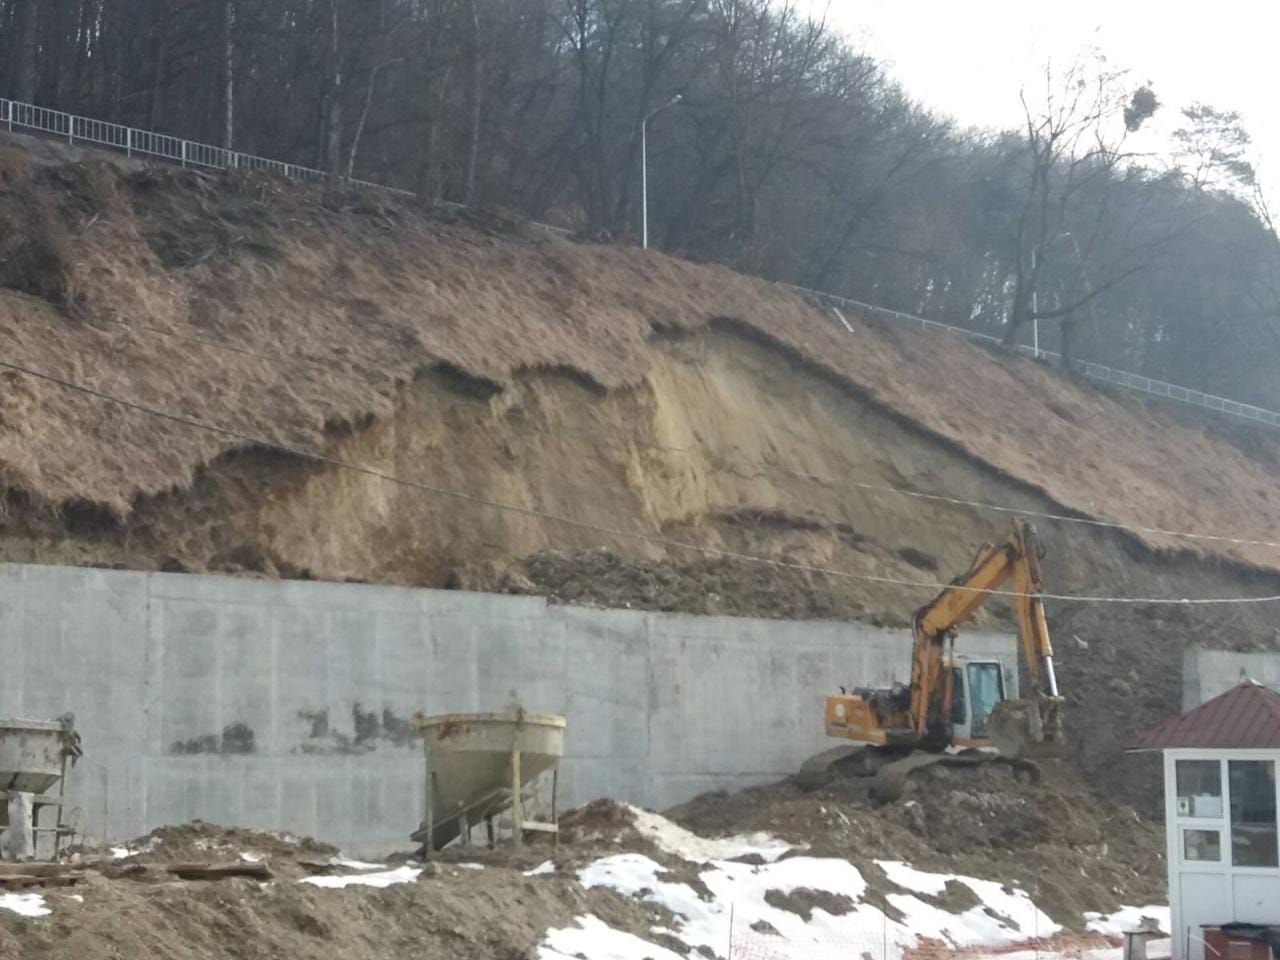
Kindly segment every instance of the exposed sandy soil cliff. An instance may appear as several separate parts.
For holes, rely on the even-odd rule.
[[[568,243],[504,221],[448,218],[370,196],[327,199],[289,184],[162,170],[124,171],[105,163],[41,167],[18,149],[0,152],[0,360],[19,363],[158,409],[324,454],[417,484],[398,484],[122,408],[10,371],[0,375],[0,476],[6,488],[0,558],[551,593],[560,600],[777,616],[860,617],[901,624],[933,591],[707,557],[659,539],[743,552],[854,574],[936,582],[963,571],[980,543],[1005,535],[1007,515],[865,489],[868,484],[1144,525],[1267,539],[1280,536],[1280,508],[1271,491],[1280,441],[1099,391],[1036,365],[951,339],[858,323],[853,335],[785,290],[729,272],[632,250]],[[1118,753],[1132,732],[1178,708],[1182,646],[1190,642],[1265,649],[1278,645],[1272,608],[1052,603],[1077,765],[1151,807],[1149,771]],[[1054,593],[1174,597],[1278,593],[1276,550],[1043,521],[1047,580]],[[522,509],[516,513],[439,493],[444,489]],[[1008,623],[1005,605],[992,603],[983,623]]]
[[[0,322],[7,358],[154,406],[275,440],[323,447],[376,418],[385,437],[423,370],[458,370],[501,396],[494,408],[508,407],[523,381],[547,372],[612,395],[608,402],[654,403],[656,439],[694,440],[663,420],[674,404],[702,397],[661,395],[661,340],[697,334],[723,318],[846,391],[872,401],[1075,512],[1131,524],[1232,534],[1252,539],[1280,538],[1280,504],[1273,502],[1270,479],[1280,445],[1270,434],[1233,439],[1179,415],[1074,383],[1031,362],[993,355],[971,344],[860,324],[854,335],[780,288],[727,271],[630,249],[570,243],[503,222],[453,221],[374,195],[328,199],[295,185],[160,169],[127,172],[103,161],[63,166],[37,165],[19,148],[0,154],[0,215],[7,226],[0,255]],[[125,514],[143,498],[190,485],[198,468],[244,442],[123,410],[9,373],[0,404],[0,463],[11,486],[55,503],[79,500]],[[1142,535],[1151,545],[1243,559],[1274,570],[1276,550]],[[736,435],[752,431],[751,410],[742,410]],[[743,398],[721,393],[722,406],[736,406]]]

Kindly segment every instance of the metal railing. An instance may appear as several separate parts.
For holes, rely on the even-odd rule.
[[[38,131],[66,140],[68,144],[82,143],[119,150],[130,156],[134,155],[152,157],[195,168],[271,171],[297,181],[317,183],[326,181],[329,175],[317,169],[248,154],[208,144],[71,114],[18,101],[0,99],[0,125],[10,131],[21,129]],[[343,181],[357,188],[385,191],[404,196],[415,196],[411,192],[354,178]]]
[[[35,130],[66,140],[69,144],[84,143],[119,150],[129,155],[153,157],[195,168],[269,171],[303,183],[325,183],[329,176],[321,170],[247,154],[238,151],[0,98],[0,128]],[[1280,426],[1280,413],[1092,362],[1075,362],[1071,367],[1087,377],[1135,391],[1196,406],[1254,422]],[[972,340],[998,344],[1000,338],[824,292],[787,284],[780,284],[802,295],[830,305],[847,307],[868,316],[923,329],[950,332]],[[347,179],[347,183],[358,188],[384,191],[411,198],[418,196],[412,192],[359,179]],[[1033,357],[1061,359],[1061,354],[1020,345],[1014,349]],[[572,230],[531,220],[532,227],[563,236],[572,235]],[[465,205],[441,201],[442,206],[462,209]]]
[[[1071,369],[1089,378],[1138,392],[1199,407],[1257,423],[1280,426],[1280,413],[1260,407],[1114,368],[1096,362],[1076,360],[1071,363]],[[925,330],[934,330],[959,335],[970,340],[992,344],[1001,344],[1001,338],[824,292],[788,284],[780,284],[803,296],[830,305],[851,309],[862,315]],[[1062,361],[1061,353],[1016,344],[1013,349],[1029,357]]]

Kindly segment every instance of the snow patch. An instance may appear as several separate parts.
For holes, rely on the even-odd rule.
[[[346,858],[339,856],[331,856],[328,861],[330,865],[335,866],[364,871],[379,871],[388,869],[386,863],[373,863],[360,861]]]
[[[919,870],[904,862],[894,861],[875,861],[883,869],[890,882],[897,886],[929,896],[937,896],[943,894],[948,878],[941,874],[931,873]]]
[[[758,856],[767,862],[775,861],[793,849],[792,845],[763,833],[756,833],[726,838],[703,838],[691,832],[660,815],[628,805],[636,830],[665,852],[694,863],[705,863],[715,860],[730,860],[752,855]]]
[[[260,863],[263,859],[263,855],[255,852],[241,852],[239,855],[240,860],[247,863]]]
[[[40,894],[30,893],[5,893],[0,896],[0,908],[28,917],[38,917],[50,915],[52,911],[45,905],[44,899]]]
[[[538,960],[573,960],[584,957],[594,960],[686,960],[678,954],[629,933],[614,929],[591,914],[576,918],[577,927],[550,930],[538,951]]]
[[[876,861],[892,883],[927,896],[943,894],[948,883],[955,882],[967,887],[979,900],[980,904],[958,915],[949,913],[914,896],[890,893],[886,900],[905,915],[906,925],[922,936],[939,938],[955,943],[971,943],[1021,939],[1051,935],[1063,929],[1039,909],[1025,892],[1000,883],[955,875],[920,871],[905,863],[894,861]]]
[[[311,884],[318,887],[334,889],[338,889],[353,885],[358,885],[383,888],[397,884],[415,882],[421,873],[421,868],[403,867],[376,873],[364,873],[340,876],[319,875],[302,878],[299,882]]]
[[[531,869],[523,872],[523,876],[530,877],[555,874],[556,870],[554,861],[548,860]]]
[[[858,867],[845,860],[794,855],[793,847],[764,833],[712,840],[695,835],[661,816],[629,806],[636,830],[661,850],[694,866],[698,882],[680,882],[663,864],[639,853],[620,853],[591,862],[577,873],[584,888],[606,888],[628,897],[663,908],[673,916],[669,929],[653,927],[652,934],[670,936],[694,955],[771,957],[777,960],[821,960],[871,955],[880,960],[900,960],[928,939],[979,955],[989,948],[1007,960],[1119,960],[1123,951],[1106,943],[1149,916],[1167,930],[1169,908],[1127,907],[1113,914],[1085,914],[1089,932],[1100,934],[1097,944],[1079,943],[1056,953],[1045,939],[1064,932],[1023,890],[999,882],[918,869],[902,861],[875,861],[901,893],[873,894]],[[673,960],[677,954],[644,938],[612,928],[595,916],[583,915],[572,926],[549,930],[539,948],[538,960],[645,960]],[[945,893],[950,883],[971,891],[978,905],[954,914],[930,901]],[[804,890],[827,895],[826,910],[812,901],[805,912],[787,908],[777,899]],[[549,860],[525,875],[552,873],[556,866]],[[1151,957],[1165,956],[1158,941],[1153,941]],[[757,863],[740,862],[753,854]]]
[[[453,865],[460,869],[480,871],[486,869],[483,864],[471,862],[463,862]]]
[[[153,852],[157,845],[161,843],[160,839],[156,837],[149,837],[146,842],[135,847],[123,846],[118,846],[110,848],[110,852],[112,859],[123,859],[145,853]]]
[[[1111,914],[1088,912],[1084,914],[1087,931],[1109,935],[1121,935],[1125,933],[1142,929],[1154,929],[1167,935],[1171,928],[1171,911],[1169,905],[1151,905],[1143,907],[1125,906]]]
[[[691,948],[722,954],[730,940],[759,939],[780,957],[817,957],[825,951],[856,956],[874,943],[876,956],[897,960],[927,936],[956,947],[1019,942],[1056,933],[1062,929],[1036,907],[1026,893],[991,881],[922,871],[889,860],[881,864],[896,884],[930,897],[942,892],[950,881],[963,883],[982,903],[956,916],[911,894],[890,894],[885,901],[903,915],[899,921],[887,916],[878,898],[869,898],[867,883],[859,870],[848,861],[826,858],[794,857],[761,865],[719,860],[710,863],[697,877],[712,897],[707,901],[689,884],[672,880],[669,871],[649,857],[631,853],[606,857],[580,870],[579,880],[586,887],[603,887],[665,908],[678,919],[670,933]],[[786,895],[802,889],[843,897],[850,906],[847,912],[834,914],[814,907],[808,918],[769,903],[769,893]],[[777,936],[759,936],[752,929],[777,930]],[[582,954],[596,960],[596,954],[586,950]],[[548,939],[549,948],[563,950]]]

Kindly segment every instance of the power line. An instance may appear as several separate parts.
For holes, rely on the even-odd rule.
[[[832,485],[842,484],[868,491],[990,511],[1004,514],[1171,538],[1241,546],[1255,546],[1280,549],[1280,541],[1183,531],[1001,505],[989,502],[911,490],[856,480],[847,477],[837,478],[793,470],[781,466],[762,464],[757,468],[742,464],[733,464],[741,467],[781,473],[801,479]],[[274,354],[255,351],[218,339],[187,335],[157,327],[111,318],[109,322],[117,324],[135,333],[139,330],[275,363],[302,363],[332,370],[338,369],[338,360],[304,354]],[[487,402],[455,397],[452,402],[492,411]],[[661,450],[692,456],[693,452],[687,448],[660,446]],[[596,438],[599,443],[618,446]]]
[[[1225,598],[1148,598],[1057,594],[1047,593],[1031,594],[1015,591],[959,586],[945,583],[855,573],[698,545],[645,533],[619,530],[561,516],[533,508],[503,503],[480,496],[398,476],[311,450],[255,436],[237,429],[170,412],[116,396],[68,379],[39,371],[11,361],[0,360],[0,367],[137,412],[170,422],[232,438],[242,443],[355,472],[387,482],[478,505],[623,539],[634,539],[717,558],[749,562],[836,578],[939,591],[945,589],[1019,599],[1031,597],[1066,602],[1152,605],[1214,605],[1267,603],[1280,601],[1280,595]]]
[[[954,505],[965,506],[1013,515],[1081,524],[1090,526],[1178,538],[1225,543],[1236,545],[1261,546],[1280,548],[1280,542],[1265,540],[1177,531],[1069,515],[1044,512],[1021,508],[1009,507],[981,501],[976,501],[873,484],[847,479],[838,480],[810,475],[805,475],[812,479],[832,483],[845,483],[858,488]]]

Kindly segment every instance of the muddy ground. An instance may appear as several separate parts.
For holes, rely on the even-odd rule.
[[[1026,889],[1044,912],[1066,927],[1078,930],[1084,910],[1112,911],[1123,904],[1159,903],[1165,896],[1164,830],[1160,824],[1147,821],[1130,807],[1099,800],[1069,765],[1041,761],[1038,783],[1006,764],[996,762],[974,767],[933,766],[911,773],[900,797],[885,804],[871,798],[868,778],[842,778],[815,792],[806,792],[790,781],[731,794],[711,792],[667,812],[668,817],[699,834],[723,835],[760,830],[797,844],[806,844],[813,855],[848,859],[863,867],[877,859],[907,861],[922,869],[993,879]]]
[[[298,882],[303,876],[355,874],[356,869],[325,864],[337,850],[312,841],[202,824],[163,828],[128,845],[144,852],[91,864],[81,884],[43,890],[51,916],[32,920],[0,909],[0,957],[28,960],[334,960],[384,960],[388,957],[446,957],[461,960],[528,960],[549,927],[569,925],[576,916],[591,913],[618,929],[641,932],[670,919],[665,912],[604,890],[585,890],[573,880],[572,868],[590,854],[586,848],[562,854],[557,875],[528,877],[522,872],[548,858],[549,850],[531,850],[522,857],[489,857],[484,871],[458,867],[456,854],[426,869],[417,881],[378,888],[355,886],[333,891]],[[242,852],[270,865],[271,879],[179,880],[165,871],[170,862],[234,862]],[[391,868],[409,859],[404,853],[387,861]]]
[[[639,852],[661,863],[670,879],[709,895],[699,880],[700,867],[665,850],[636,824],[632,808],[603,799],[564,815],[559,848],[540,841],[520,852],[448,849],[413,882],[377,889],[355,885],[332,891],[297,882],[309,875],[347,876],[360,867],[342,862],[334,848],[305,839],[198,823],[160,829],[128,845],[132,855],[97,860],[89,850],[81,855],[88,875],[80,885],[43,890],[52,917],[32,920],[0,909],[0,956],[34,960],[213,960],[217,958],[295,960],[384,960],[389,956],[450,957],[459,960],[529,960],[549,928],[571,926],[576,917],[591,913],[617,929],[665,943],[652,929],[673,924],[666,911],[601,888],[586,890],[575,881],[576,870],[604,855]],[[913,893],[893,884],[876,860],[904,860],[921,869],[993,880],[1025,889],[1047,915],[1073,932],[1082,930],[1084,911],[1161,902],[1164,896],[1163,833],[1128,808],[1099,802],[1069,766],[1041,762],[1037,779],[998,761],[975,766],[933,766],[912,773],[899,797],[885,804],[872,799],[866,778],[843,778],[808,794],[789,781],[732,794],[708,793],[668,812],[669,819],[703,837],[719,837],[764,832],[795,845],[785,856],[835,857],[854,863],[870,885],[870,900],[895,916],[889,895]],[[174,862],[233,862],[246,858],[270,865],[271,879],[179,880],[165,869]],[[805,917],[817,908],[839,916],[854,907],[835,895],[802,889],[769,892],[767,902]],[[929,902],[956,914],[979,904],[970,888],[954,882]],[[413,852],[385,857],[387,867],[422,866]],[[525,875],[550,859],[555,865],[551,874]]]

